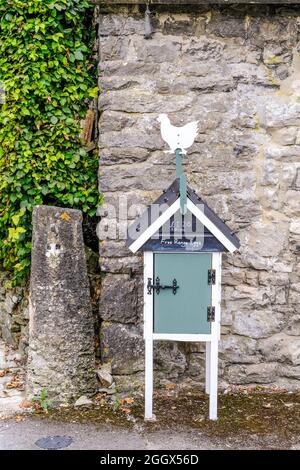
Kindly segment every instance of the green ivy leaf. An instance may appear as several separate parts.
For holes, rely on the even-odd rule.
[[[0,0],[0,82],[5,84],[6,102],[0,106],[0,262],[12,274],[12,285],[23,282],[29,274],[31,252],[32,210],[36,204],[47,204],[77,208],[93,216],[102,198],[97,189],[98,158],[96,154],[87,154],[81,143],[79,121],[86,115],[87,107],[86,100],[97,96],[96,77],[96,64],[91,64],[93,33],[86,25],[92,22],[93,6],[86,0]]]
[[[53,125],[57,124],[58,120],[59,119],[55,116],[51,116],[50,121]]]
[[[93,87],[95,88],[90,88],[88,91],[88,95],[93,98],[97,98],[99,92],[99,88],[97,87]]]
[[[74,54],[75,59],[81,61],[84,59],[82,52],[80,50],[76,50]]]

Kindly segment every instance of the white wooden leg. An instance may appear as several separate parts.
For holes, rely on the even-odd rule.
[[[151,420],[154,418],[153,413],[153,293],[149,296],[147,288],[148,279],[153,279],[153,252],[144,252],[144,328],[145,350],[145,410],[144,414],[145,420]]]
[[[208,394],[210,393],[210,358],[211,342],[206,340],[205,362],[205,393]]]
[[[153,415],[153,339],[145,339],[145,420],[151,420],[154,418]]]
[[[209,407],[209,419],[213,420],[217,420],[217,404],[218,382],[218,340],[214,337],[211,342],[210,351],[210,378],[209,382],[210,384]]]

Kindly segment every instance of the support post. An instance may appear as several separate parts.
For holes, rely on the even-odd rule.
[[[208,394],[210,393],[210,359],[211,343],[210,341],[206,341],[205,363],[205,393]]]
[[[217,420],[217,404],[218,382],[218,338],[213,338],[211,342],[210,349],[210,363],[209,386],[209,419],[213,420]]]
[[[153,292],[149,295],[147,288],[148,279],[153,280],[153,252],[144,252],[144,329],[145,351],[145,407],[144,416],[145,420],[154,420],[153,409]]]
[[[209,348],[209,353],[207,352],[209,359],[209,419],[213,420],[217,420],[217,409],[218,387],[218,343],[220,335],[220,313],[221,291],[221,253],[212,253],[212,269],[214,269],[216,273],[216,283],[212,287],[212,304],[215,308],[215,321],[211,325],[211,340]]]
[[[178,147],[175,152],[176,158],[176,178],[179,178],[180,203],[180,210],[181,214],[185,215],[187,211],[187,186],[186,177],[183,173],[182,164],[182,150]]]
[[[145,420],[153,420],[153,339],[146,339],[145,342],[145,416]]]
[[[183,172],[182,169],[182,152],[180,148],[177,148],[175,152],[176,158],[176,178],[180,178]]]
[[[181,214],[185,215],[187,211],[187,186],[186,177],[183,173],[180,177],[180,208]]]

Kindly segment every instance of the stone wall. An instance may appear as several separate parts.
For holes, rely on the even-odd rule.
[[[101,2],[98,8],[100,61],[99,66],[100,102],[100,165],[99,186],[107,201],[118,209],[120,198],[126,196],[128,206],[136,202],[151,203],[174,179],[174,156],[163,153],[165,147],[156,118],[159,113],[168,113],[174,125],[180,125],[197,118],[200,130],[195,143],[183,160],[189,183],[237,233],[242,244],[239,254],[224,256],[221,357],[220,364],[221,384],[275,384],[292,388],[300,387],[300,269],[299,265],[300,243],[300,54],[300,6],[237,5],[233,6],[192,5],[186,6],[152,6],[153,39],[144,40],[144,6],[117,6]],[[130,255],[121,237],[124,227],[121,220],[117,228],[118,239],[101,241],[101,268],[104,274],[100,312],[102,319],[102,360],[112,360],[113,372],[120,383],[139,384],[143,376],[141,257]],[[203,381],[203,345],[159,344],[156,349],[156,381]]]
[[[9,285],[10,278],[7,272],[0,269],[0,337],[4,340],[5,344],[19,350],[20,355],[24,363],[27,354],[28,342],[28,320],[29,316],[28,309],[28,289],[26,286],[22,287],[10,288]]]

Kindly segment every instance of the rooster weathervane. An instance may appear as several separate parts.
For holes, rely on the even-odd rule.
[[[187,211],[187,188],[186,177],[183,172],[182,167],[182,155],[186,155],[186,150],[192,146],[198,133],[198,121],[191,122],[181,127],[172,126],[167,114],[160,114],[157,119],[161,125],[161,135],[163,140],[169,145],[170,149],[165,151],[165,153],[175,153],[176,157],[176,177],[179,178],[180,184],[180,210],[183,215],[185,215]]]

